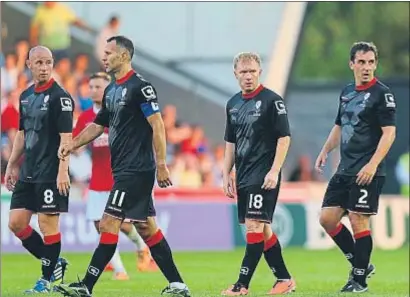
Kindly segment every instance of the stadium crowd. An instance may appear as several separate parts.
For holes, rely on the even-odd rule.
[[[100,69],[90,69],[91,59],[100,61],[105,40],[111,36],[119,33],[120,19],[115,16],[111,17],[106,24],[99,32],[95,32],[83,21],[77,18],[73,12],[62,3],[49,2],[39,4],[31,23],[29,40],[20,39],[15,42],[13,48],[5,49],[4,54],[0,51],[1,77],[1,171],[2,180],[11,151],[13,140],[19,124],[19,94],[33,82],[25,63],[30,47],[37,44],[48,46],[53,52],[55,58],[54,79],[62,85],[73,97],[76,103],[74,115],[76,120],[80,113],[92,107],[92,102],[89,96],[88,80],[91,73]],[[222,170],[224,149],[222,145],[211,146],[202,127],[188,123],[179,121],[176,107],[171,105],[161,106],[167,135],[168,151],[167,157],[173,180],[175,186],[185,188],[222,187]],[[70,59],[71,39],[62,36],[69,36],[69,28],[73,25],[97,34],[94,56],[81,53]],[[86,185],[91,173],[91,161],[89,149],[82,149],[73,156],[70,166],[73,183],[80,185]],[[296,180],[315,179],[311,174],[312,165],[306,167],[306,160],[301,159],[299,165],[295,170],[295,175],[291,173],[290,180]],[[56,28],[51,33],[43,28]],[[54,26],[57,21],[59,26]]]

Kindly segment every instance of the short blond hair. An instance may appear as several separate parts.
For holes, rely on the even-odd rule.
[[[259,54],[258,54],[254,52],[241,52],[236,55],[233,60],[233,65],[234,71],[237,67],[237,64],[241,61],[254,61],[258,63],[260,67],[262,62],[260,57]]]

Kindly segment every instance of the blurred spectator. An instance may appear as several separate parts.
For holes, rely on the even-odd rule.
[[[215,149],[214,153],[215,159],[215,185],[221,187],[223,186],[223,176],[224,158],[224,146],[222,145],[218,145]]]
[[[17,87],[17,80],[19,72],[17,66],[17,58],[16,54],[9,52],[11,53],[6,53],[5,58],[5,67],[1,67],[1,85],[3,92],[7,92],[6,93],[11,91]]]
[[[311,163],[310,157],[306,155],[302,155],[299,159],[296,167],[291,173],[288,180],[292,182],[301,181],[312,181],[317,180],[317,177],[313,167]]]
[[[112,16],[109,20],[107,24],[102,28],[97,37],[96,42],[95,52],[95,56],[99,63],[102,65],[102,58],[104,53],[104,49],[106,42],[106,40],[113,36],[118,35],[119,30],[120,22],[119,18],[116,16]]]
[[[29,49],[29,45],[28,41],[23,39],[18,39],[20,40],[17,40],[14,47],[16,55],[17,55],[17,68],[20,74],[24,72],[26,75],[30,75],[28,69],[26,65],[26,61],[28,58]]]
[[[71,62],[69,58],[64,58],[57,62],[56,63],[54,71],[53,76],[56,81],[61,84],[70,76],[71,76]]]
[[[208,151],[207,142],[205,138],[203,128],[197,125],[193,127],[191,136],[187,139],[183,140],[181,144],[181,152],[194,154],[196,155],[200,153],[206,152]]]
[[[407,151],[406,153],[402,154],[398,161],[396,165],[396,176],[398,181],[399,181],[401,188],[401,194],[406,197],[409,198],[410,192],[409,178],[410,157],[410,153]]]
[[[38,5],[33,19],[31,24],[30,33],[30,42],[32,46],[40,44],[49,48],[52,50],[55,61],[58,61],[63,58],[68,57],[68,50],[71,45],[70,25],[74,25],[80,28],[91,31],[91,30],[83,21],[79,20],[71,9],[64,4],[59,2],[51,1]]]
[[[87,55],[85,54],[80,54],[78,55],[77,55],[74,62],[74,66],[73,75],[77,82],[78,83],[80,83],[83,79],[87,77],[87,73],[89,65],[89,59]],[[88,85],[88,80],[87,83]]]
[[[2,166],[2,173],[6,165],[11,153],[12,146],[14,142],[14,138],[18,130],[19,126],[19,93],[16,89],[7,94],[7,99],[4,108],[2,105],[1,122],[1,132],[2,148],[1,152]]]
[[[191,154],[186,154],[184,155],[185,163],[185,168],[179,173],[178,182],[178,186],[182,188],[200,188],[202,185],[202,178],[200,173],[199,168],[198,160],[195,155]]]
[[[80,106],[81,111],[84,111],[92,107],[93,106],[93,102],[90,97],[89,90],[89,82],[88,78],[82,78],[84,79],[80,82],[78,90],[78,99]]]
[[[165,105],[162,111],[162,115],[164,123],[166,133],[167,141],[167,158],[168,162],[172,162],[173,157],[179,149],[182,141],[189,138],[192,132],[192,130],[190,126],[186,124],[181,124],[177,119],[177,111],[175,105]]]
[[[199,159],[199,169],[202,179],[202,186],[205,187],[211,187],[215,185],[216,183],[215,177],[216,169],[214,165],[214,160],[211,154],[207,153],[203,153],[205,154],[200,154]]]
[[[19,94],[23,92],[29,85],[33,83],[33,82],[30,83],[26,74],[27,73],[21,73],[18,75],[17,82],[17,86],[16,90],[17,90]]]

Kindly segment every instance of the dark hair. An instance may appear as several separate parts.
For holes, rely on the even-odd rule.
[[[376,61],[377,59],[378,61],[378,51],[376,45],[372,42],[367,42],[362,41],[358,42],[355,42],[352,46],[350,50],[350,61],[352,61],[352,63],[355,59],[356,53],[360,51],[367,52],[371,51],[374,53]]]
[[[93,73],[90,77],[89,80],[96,79],[100,78],[108,82],[111,82],[111,78],[107,73],[103,72],[95,72],[97,73]]]
[[[134,46],[131,40],[127,38],[124,36],[114,36],[107,39],[107,42],[115,41],[117,46],[121,47],[127,50],[130,56],[130,59],[132,59],[134,52]]]
[[[112,24],[119,21],[119,20],[118,16],[114,15],[112,16],[111,16],[109,20],[109,24]]]

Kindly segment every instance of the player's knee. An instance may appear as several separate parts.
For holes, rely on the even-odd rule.
[[[264,229],[264,222],[253,220],[246,220],[245,223],[246,227],[246,231],[249,233],[263,233]]]
[[[320,225],[327,231],[335,230],[339,222],[339,219],[323,213],[320,216],[319,221]]]
[[[8,226],[12,233],[16,234],[20,233],[27,228],[28,224],[25,222],[21,222],[23,221],[14,218],[10,218]]]
[[[119,232],[122,221],[120,219],[105,215],[104,215],[99,224],[99,229],[100,233],[107,233],[118,234]]]
[[[137,222],[134,224],[138,233],[144,240],[150,237],[152,232],[149,224],[147,223],[149,222]]]
[[[57,215],[51,215],[39,214],[38,219],[39,226],[40,232],[44,235],[53,235],[59,233],[59,216]]]
[[[361,232],[366,231],[370,229],[370,216],[368,215],[361,214],[350,212],[348,216],[349,216],[349,220],[351,224],[353,231],[354,234],[360,233]]]

